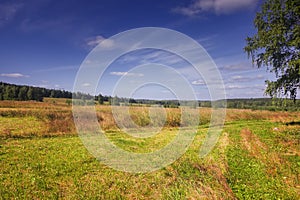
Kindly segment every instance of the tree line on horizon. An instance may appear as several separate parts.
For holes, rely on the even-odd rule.
[[[0,100],[8,100],[27,101],[31,101],[29,100],[38,101],[43,101],[44,96],[45,97],[56,98],[67,98],[71,99],[73,95],[73,93],[68,91],[56,89],[48,89],[40,87],[29,86],[25,85],[17,85],[8,83],[0,82]],[[90,98],[93,96],[82,93],[74,93],[75,98],[77,94],[78,97],[88,98]]]
[[[52,98],[56,98],[77,99],[76,103],[82,105],[89,104],[93,104],[96,102],[101,105],[105,104],[112,105],[124,106],[129,105],[155,105],[168,108],[177,108],[183,105],[187,105],[191,107],[212,107],[212,101],[207,101],[199,100],[196,106],[195,102],[188,101],[170,100],[162,100],[140,99],[126,98],[117,96],[113,97],[100,94],[96,96],[79,92],[73,93],[69,91],[54,89],[49,89],[38,87],[22,85],[17,85],[8,83],[0,82],[0,100],[5,100],[28,101],[32,100],[35,101],[43,101],[43,98],[47,97]],[[255,99],[252,98],[248,99],[226,99],[227,108],[247,109],[264,110],[271,110],[275,111],[279,110],[283,110],[300,111],[300,100],[293,101],[292,99],[260,98]],[[67,104],[70,104],[72,101],[68,100]],[[224,103],[222,100],[220,103]]]
[[[75,103],[82,105],[94,103],[95,100],[100,104],[120,105],[135,104],[159,104],[165,107],[179,107],[179,101],[175,100],[160,100],[162,101],[140,99],[138,100],[132,98],[128,98],[118,97],[117,96],[113,97],[100,94],[96,96],[91,95],[80,92],[73,93],[69,91],[56,89],[50,89],[39,87],[30,86],[24,85],[19,85],[2,82],[0,82],[0,100],[4,100],[27,101],[43,101],[43,98],[57,98],[76,99]],[[70,104],[70,101],[67,102]]]

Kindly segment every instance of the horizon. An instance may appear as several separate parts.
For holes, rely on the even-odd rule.
[[[201,101],[205,102],[207,101],[211,102],[211,101],[236,100],[251,100],[268,99],[272,99],[271,97],[265,96],[267,97],[262,97],[252,98],[254,97],[246,98],[230,98],[213,100],[209,99],[197,99],[197,101]],[[191,100],[181,99],[183,100],[177,99],[155,99],[133,98],[131,96],[131,99],[138,100],[144,100],[149,101],[147,100],[154,101],[193,101],[190,99]],[[106,96],[104,97],[109,97],[114,98],[114,97],[130,99],[130,98],[119,96],[109,96],[101,94],[102,93],[97,94],[94,96],[93,95],[84,93],[85,95],[89,95],[93,97],[101,95]],[[17,84],[4,82],[0,81],[0,83],[9,84],[18,86],[23,87],[21,86],[32,87],[37,87],[39,86],[27,85],[19,85]],[[74,93],[73,91],[59,89],[57,88],[48,88],[40,87],[38,88],[53,90],[60,90],[62,91]],[[277,99],[287,99],[291,100],[293,99],[287,98],[274,98]],[[300,98],[296,98],[295,100],[300,100]],[[45,97],[48,98],[52,98],[50,97]]]

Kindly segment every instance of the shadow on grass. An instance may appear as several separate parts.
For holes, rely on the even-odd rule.
[[[300,121],[293,121],[285,123],[287,125],[300,125]]]

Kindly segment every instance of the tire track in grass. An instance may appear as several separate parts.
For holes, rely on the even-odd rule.
[[[226,175],[230,186],[237,197],[243,199],[300,199],[294,184],[288,184],[285,179],[293,179],[294,174],[285,169],[286,168],[291,170],[292,167],[290,161],[284,158],[282,150],[276,146],[279,144],[276,141],[276,135],[272,135],[272,131],[274,127],[274,123],[265,121],[263,122],[257,121],[257,123],[247,122],[236,124],[232,124],[226,128],[230,135],[230,144],[227,153],[229,169],[229,173]]]

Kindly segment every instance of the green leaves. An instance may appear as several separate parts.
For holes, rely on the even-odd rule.
[[[275,73],[277,80],[275,81],[267,81],[268,86],[265,92],[272,97],[279,96],[290,96],[290,98],[295,99],[297,95],[297,91],[300,87],[300,7],[300,3],[292,0],[267,0],[262,6],[261,11],[257,13],[254,23],[257,32],[254,36],[246,38],[247,45],[244,50],[252,60],[253,64],[258,67],[267,66],[269,71]]]

